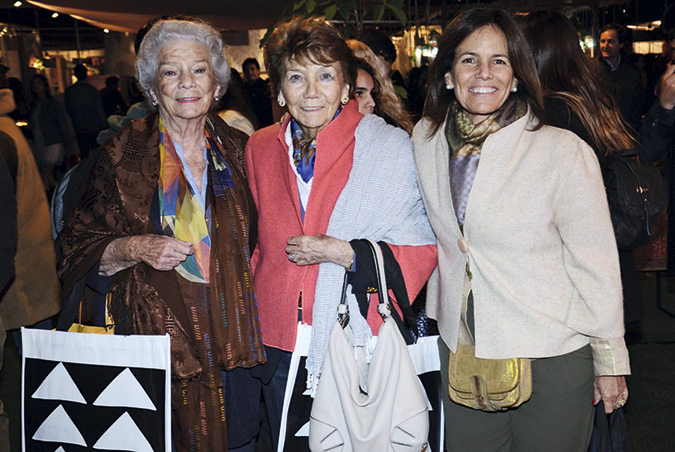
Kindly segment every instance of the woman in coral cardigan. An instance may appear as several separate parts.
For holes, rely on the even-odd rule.
[[[374,239],[380,243],[391,267],[400,267],[410,300],[414,298],[431,273],[436,261],[435,239],[427,220],[417,185],[411,145],[406,131],[388,125],[375,115],[362,116],[351,96],[356,81],[356,68],[351,51],[335,28],[319,20],[296,19],[277,28],[265,47],[265,61],[279,104],[288,108],[289,115],[284,121],[257,132],[249,140],[246,158],[250,187],[259,212],[258,246],[252,258],[261,325],[269,363],[263,366],[263,392],[275,446],[280,450],[304,450],[308,449],[306,433],[295,436],[309,419],[311,398],[299,396],[307,389],[309,395],[315,392],[340,298],[345,271],[350,272],[350,280],[356,293],[374,285],[367,276],[370,264],[361,239]],[[373,302],[367,320],[358,314],[359,308],[354,295],[349,294],[351,321],[356,343],[368,348],[381,323]],[[289,392],[294,381],[301,383],[297,395],[283,399],[289,381]]]

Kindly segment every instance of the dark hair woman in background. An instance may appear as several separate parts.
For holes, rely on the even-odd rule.
[[[637,144],[630,133],[628,127],[621,117],[613,98],[602,88],[597,80],[592,74],[588,61],[579,44],[577,31],[572,22],[559,12],[551,11],[539,11],[521,17],[519,21],[531,46],[542,86],[545,108],[552,125],[573,131],[593,148],[600,162],[611,152],[627,149],[635,148]],[[624,322],[628,324],[640,320],[645,314],[632,251],[619,251],[623,292]]]

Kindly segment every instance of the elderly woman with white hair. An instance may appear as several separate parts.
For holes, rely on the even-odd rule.
[[[249,448],[258,428],[258,403],[251,403],[247,394],[257,394],[249,369],[265,360],[249,261],[255,239],[256,214],[243,167],[243,150],[247,136],[227,126],[210,108],[226,90],[230,70],[226,61],[219,32],[201,21],[167,20],[155,23],[142,42],[135,65],[138,82],[157,112],[130,124],[105,142],[90,176],[88,186],[60,236],[63,254],[58,270],[67,293],[82,277],[94,275],[100,292],[108,294],[108,309],[114,318],[116,334],[170,334],[172,363],[172,427],[174,448],[178,451]]]

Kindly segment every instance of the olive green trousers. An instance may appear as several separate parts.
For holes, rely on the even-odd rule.
[[[556,357],[532,360],[532,375],[533,391],[532,398],[518,408],[496,413],[483,412],[456,404],[448,398],[448,346],[439,338],[444,405],[446,442],[448,452],[538,452],[542,451],[569,452],[586,452],[592,431],[593,413],[593,363],[590,345],[570,353]]]

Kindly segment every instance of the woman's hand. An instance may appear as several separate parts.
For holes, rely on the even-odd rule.
[[[290,260],[298,265],[304,265],[319,264],[325,262],[332,262],[347,268],[351,267],[354,251],[349,242],[322,234],[313,236],[307,235],[289,237],[287,242],[288,246],[284,249],[288,255]]]
[[[165,236],[153,234],[127,237],[114,240],[107,246],[101,258],[99,274],[109,276],[140,262],[144,262],[156,270],[161,271],[171,270],[182,262],[190,255],[195,253],[191,243]]]
[[[602,399],[604,402],[605,413],[609,414],[616,408],[622,407],[626,403],[628,396],[628,390],[624,376],[601,376],[594,379],[594,404],[598,403]]]

